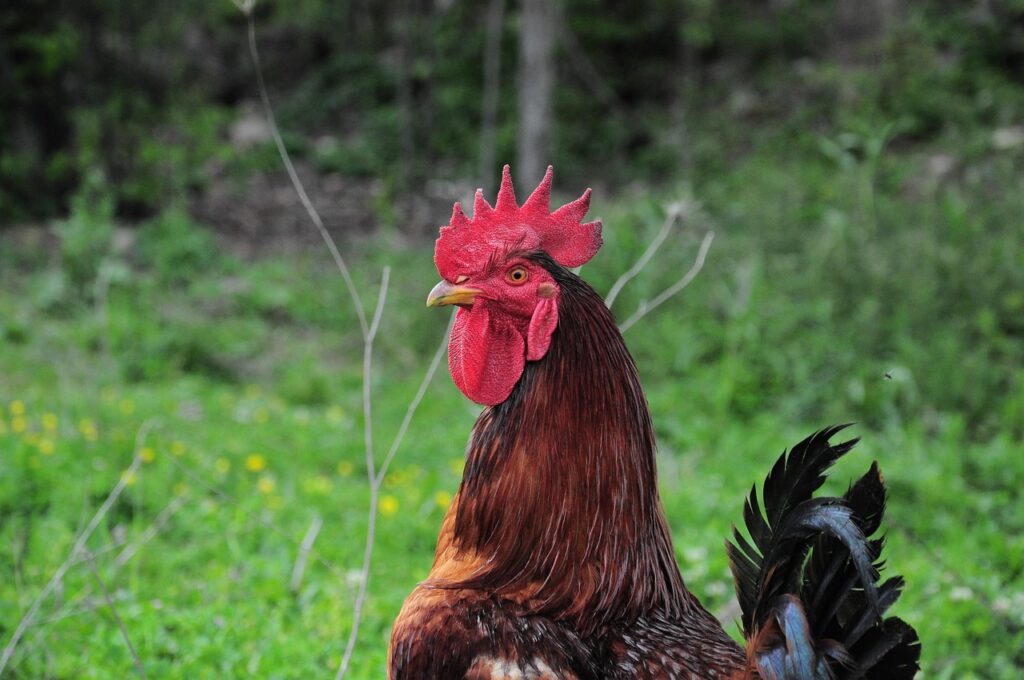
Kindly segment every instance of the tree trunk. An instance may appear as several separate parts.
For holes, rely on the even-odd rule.
[[[531,186],[539,181],[551,157],[551,141],[553,111],[552,100],[555,78],[554,48],[555,36],[555,9],[552,4],[553,0],[521,0],[518,100],[519,121],[516,178],[525,186]]]

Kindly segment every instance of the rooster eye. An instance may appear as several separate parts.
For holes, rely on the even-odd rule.
[[[516,266],[509,270],[506,275],[506,280],[511,284],[516,285],[520,285],[526,282],[528,278],[528,270],[522,266]]]

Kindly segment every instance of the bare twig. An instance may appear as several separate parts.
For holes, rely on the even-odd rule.
[[[298,593],[310,551],[323,525],[323,521],[320,515],[316,514],[313,518],[309,527],[300,545],[293,568],[290,583],[290,590],[294,593]]]
[[[372,320],[367,321],[366,313],[345,262],[311,202],[294,168],[280,135],[265,84],[255,34],[255,24],[252,11],[256,0],[232,0],[247,18],[250,55],[252,59],[264,112],[279,154],[295,189],[311,220],[322,236],[344,280],[358,316],[364,345],[363,358],[363,383],[362,396],[365,456],[370,494],[368,514],[368,525],[359,585],[354,604],[352,626],[336,676],[337,680],[341,680],[347,671],[356,644],[362,613],[366,598],[375,537],[379,491],[388,467],[394,458],[412,419],[438,367],[445,345],[444,339],[406,412],[405,417],[378,472],[374,450],[372,411],[372,366],[373,346],[380,324],[388,288],[390,269],[385,267]],[[200,480],[176,461],[172,461],[183,471],[204,486],[231,500],[231,496]],[[306,552],[311,552],[316,532],[312,532]],[[336,572],[335,568],[321,558],[317,559]]]
[[[178,460],[168,456],[168,460],[192,481],[223,500],[236,505],[247,517],[295,546],[301,546],[287,533],[261,517],[245,510],[238,506],[238,499],[229,493],[202,478]],[[345,571],[323,557],[318,555],[315,550],[311,550],[315,559],[335,576],[340,579],[345,579],[346,575]]]
[[[121,538],[116,538],[110,543],[91,551],[90,553],[93,557],[102,556],[124,547],[125,543],[123,537]],[[76,566],[87,561],[88,557],[83,553],[81,553],[72,560],[71,565]]]
[[[430,384],[444,356],[448,339],[454,324],[456,313],[453,312],[446,330],[442,337],[428,368],[413,399],[408,406],[399,429],[385,458],[378,471],[375,482],[378,486],[382,483],[387,471],[397,452],[404,438],[412,419]]]
[[[320,234],[334,261],[346,285],[356,311],[362,333],[365,339],[369,332],[365,310],[347,265],[338,248],[308,196],[297,174],[281,136],[271,104],[265,83],[256,41],[255,24],[252,11],[256,0],[232,0],[247,18],[250,55],[253,63],[262,105],[276,146],[293,186],[309,217]]]
[[[634,265],[619,277],[609,291],[605,300],[606,307],[611,308],[618,295],[628,282],[643,270],[668,236],[682,212],[682,203],[674,202],[668,205],[666,218],[660,230]]]
[[[109,591],[99,572],[92,555],[87,548],[82,547],[95,580],[101,591],[107,606],[111,612],[119,627],[122,636],[129,651],[138,674],[145,680],[147,676],[141,660],[134,646],[131,641],[126,627],[116,607]]]
[[[353,620],[345,650],[336,675],[336,680],[343,678],[350,662],[357,638],[366,597],[376,529],[377,509],[380,485],[377,480],[372,432],[372,360],[373,344],[386,298],[390,269],[384,267],[377,305],[372,322],[364,343],[363,380],[364,437],[367,472],[370,494],[368,514],[367,532],[358,588],[353,610]]]
[[[75,565],[122,548],[121,552],[117,555],[109,573],[115,573],[136,555],[140,547],[156,536],[166,525],[174,514],[185,504],[186,498],[180,495],[171,500],[157,516],[153,524],[149,527],[134,541],[126,545],[123,540],[116,540],[109,544],[85,554],[80,553],[71,563]],[[71,598],[60,606],[56,613],[43,619],[37,619],[33,626],[54,623],[63,619],[91,612],[103,605],[103,601],[91,601],[87,599],[91,592],[90,586],[86,585]],[[26,649],[31,650],[41,645],[48,631],[44,629],[37,632],[31,643],[20,645],[24,655]],[[69,609],[77,605],[77,609]]]
[[[66,606],[61,610],[44,618],[37,619],[34,624],[36,626],[42,626],[59,622],[65,619],[93,612],[105,604],[104,599],[86,598],[82,597],[73,603],[80,606],[72,610]],[[115,601],[126,600],[127,597],[114,594],[111,596]],[[23,651],[31,646],[21,645]]]
[[[368,478],[372,484],[375,477],[375,462],[372,421],[372,363],[373,345],[379,326],[387,294],[390,275],[390,267],[385,266],[382,275],[377,304],[370,327],[364,339],[362,390],[362,403],[364,419],[364,444]]]
[[[146,420],[137,432],[132,463],[123,474],[75,541],[67,559],[61,564],[20,621],[7,645],[0,656],[0,674],[1,676],[22,637],[35,618],[42,603],[61,582],[64,576],[86,544],[93,533],[119,498],[128,482],[137,471],[142,462],[140,451],[147,435],[154,425],[154,421]]]
[[[370,483],[370,506],[367,533],[367,541],[362,558],[361,577],[352,613],[352,627],[338,671],[337,679],[343,678],[350,662],[361,620],[362,608],[366,600],[377,520],[377,500],[380,489],[377,476],[374,452],[372,387],[373,346],[380,324],[391,271],[385,266],[373,319],[370,323],[344,259],[309,199],[288,154],[270,104],[256,43],[256,27],[252,11],[255,0],[233,0],[246,15],[249,31],[249,52],[252,57],[264,113],[279,154],[295,189],[312,222],[323,238],[344,280],[359,320],[359,327],[362,332],[362,422],[366,452],[367,476]]]
[[[134,541],[128,544],[115,558],[114,565],[118,569],[134,557],[140,547],[156,536],[164,527],[173,515],[177,513],[186,503],[187,497],[183,495],[174,497],[157,516],[151,525]]]
[[[116,567],[120,568],[132,558],[140,547],[158,534],[174,514],[184,506],[186,500],[184,496],[178,496],[171,500],[157,516],[152,524],[144,530],[134,542],[126,544],[123,536],[116,537],[111,543],[85,553],[79,554],[72,562],[73,566],[117,550],[121,549],[115,560]]]
[[[714,232],[708,232],[701,243],[698,253],[693,264],[683,277],[667,288],[649,302],[643,302],[632,316],[620,324],[619,329],[623,334],[638,321],[683,289],[694,279],[703,267],[707,253],[714,238]]]

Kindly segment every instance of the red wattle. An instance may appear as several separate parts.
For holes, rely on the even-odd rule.
[[[508,398],[519,379],[525,366],[526,354],[525,334],[528,321],[500,313],[493,313],[486,307],[486,301],[479,301],[470,308],[459,308],[449,343],[449,368],[454,381],[458,387],[468,398],[477,403],[492,406],[500,403]]]

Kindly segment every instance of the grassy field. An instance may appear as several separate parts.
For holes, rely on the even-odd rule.
[[[39,231],[0,237],[0,632],[4,645],[115,484],[124,479],[124,491],[86,544],[94,562],[80,556],[38,610],[2,677],[14,678],[130,678],[133,663],[101,582],[151,678],[333,677],[348,633],[367,519],[367,491],[359,398],[361,347],[350,302],[325,253],[278,255],[242,261],[180,213],[170,212],[124,238],[114,230],[102,201],[83,200],[53,238]],[[626,333],[648,390],[659,437],[662,491],[686,583],[714,611],[725,611],[733,590],[722,545],[752,483],[760,482],[782,448],[830,422],[855,420],[863,442],[836,471],[833,491],[878,458],[890,484],[888,570],[906,575],[908,587],[896,610],[921,632],[927,678],[1018,678],[1024,668],[1024,448],[1022,241],[1023,188],[1020,156],[964,155],[951,176],[930,175],[927,151],[863,160],[854,142],[805,149],[782,137],[738,164],[677,192],[595,197],[595,214],[606,219],[606,247],[582,275],[603,291],[637,257],[661,223],[666,201],[697,195],[703,204],[615,305],[621,319],[686,269],[706,228],[718,233],[707,266],[691,287]],[[381,678],[389,627],[404,597],[429,568],[436,531],[460,479],[463,447],[477,411],[439,371],[384,484],[376,556],[351,678]],[[429,248],[392,245],[382,241],[345,245],[367,304],[372,303],[382,265],[394,268],[373,379],[377,457],[385,452],[448,320],[422,304],[435,279]],[[297,588],[291,585],[300,541],[317,515],[324,523]],[[143,430],[138,471],[126,473]]]

